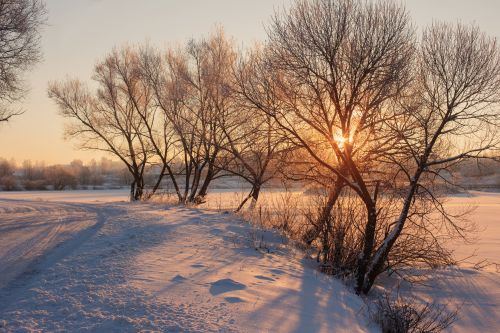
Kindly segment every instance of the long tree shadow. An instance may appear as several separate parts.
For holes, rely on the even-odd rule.
[[[255,309],[250,318],[250,322],[256,322],[267,313],[272,313],[271,321],[265,329],[287,332],[305,333],[312,332],[358,332],[366,329],[363,324],[364,318],[358,318],[363,302],[340,282],[315,270],[314,264],[308,259],[302,259],[298,268],[301,272],[300,279],[300,288],[291,290],[285,288],[275,296]],[[288,275],[287,268],[283,268],[281,274]]]

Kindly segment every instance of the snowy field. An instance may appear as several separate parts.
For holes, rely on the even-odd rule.
[[[128,201],[130,192],[126,189],[118,189],[116,190],[82,190],[60,191],[28,191],[0,192],[0,199],[22,200],[33,201],[50,201],[67,202],[88,203],[107,202]]]
[[[128,191],[116,191],[89,191],[0,193],[0,332],[34,331],[53,332],[126,332],[133,331],[207,332],[379,332],[366,318],[364,302],[339,282],[317,272],[300,251],[285,247],[279,235],[254,229],[230,214],[219,214],[215,210],[239,201],[242,194],[228,192],[214,193],[203,209],[172,207],[159,204],[127,204]],[[466,267],[436,271],[427,283],[431,286],[400,286],[402,292],[412,293],[421,298],[432,298],[442,303],[461,305],[460,320],[451,327],[451,332],[497,332],[500,326],[500,274],[494,265],[480,271]],[[480,231],[474,244],[454,244],[458,257],[465,257],[475,252],[477,260],[484,259],[500,263],[500,194],[473,192],[471,197],[451,197],[447,205],[459,208],[476,205],[471,217],[477,223]],[[398,281],[386,279],[384,287],[393,287]]]

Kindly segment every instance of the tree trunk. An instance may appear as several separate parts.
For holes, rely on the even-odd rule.
[[[420,177],[421,171],[419,169],[410,185],[410,187],[404,202],[400,215],[394,228],[384,240],[383,244],[380,247],[375,254],[365,274],[361,291],[365,294],[367,294],[373,285],[376,278],[383,270],[386,261],[392,247],[402,231],[407,218],[410,207],[418,185],[418,180]]]
[[[318,225],[324,225],[327,220],[329,220],[331,212],[337,200],[341,193],[344,184],[343,180],[339,179],[337,180],[336,180],[333,186],[329,189],[328,198],[327,202],[326,202],[318,219]]]
[[[163,178],[166,167],[166,165],[164,164],[161,171],[156,183],[155,184],[151,192],[151,196],[155,194],[155,193],[159,187]]]
[[[215,175],[214,169],[213,165],[209,165],[206,176],[200,189],[199,190],[195,200],[195,202],[199,203],[203,202],[204,199],[207,194],[208,190],[208,188]]]
[[[327,201],[323,207],[320,215],[317,221],[317,232],[316,237],[321,237],[322,245],[323,259],[322,257],[323,264],[330,259],[327,256],[329,250],[331,238],[329,233],[332,231],[331,218],[331,212],[337,200],[341,193],[344,183],[342,179],[337,179],[333,185],[329,188]],[[317,259],[319,260],[320,253]]]
[[[130,201],[135,201],[135,192],[136,182],[135,180],[131,183],[130,188]]]
[[[185,158],[185,177],[184,194],[182,197],[182,203],[186,204],[188,200],[188,198],[190,187],[191,175],[193,168],[193,163],[191,162],[188,163],[186,157]]]
[[[135,197],[135,201],[140,201],[143,195],[143,188],[139,187],[136,187]]]
[[[261,184],[259,183],[255,184],[254,183],[251,194],[252,200],[249,208],[251,209],[255,208],[261,189]]]
[[[138,179],[140,180],[133,181],[136,183],[135,187],[135,191],[133,195],[134,199],[134,201],[138,201],[142,199],[144,187],[144,180],[142,179]]]
[[[250,210],[254,208],[259,197],[261,186],[260,182],[259,184],[254,184],[253,183],[252,188],[247,196],[243,200],[235,211],[236,213],[240,211],[248,200],[252,197],[252,202],[250,206]]]
[[[235,211],[235,213],[238,213],[249,199],[251,198],[252,194],[252,189],[247,196],[243,200],[240,204]]]
[[[371,199],[362,198],[365,203],[367,210],[367,216],[368,214],[367,223],[365,229],[365,233],[363,243],[363,250],[359,257],[358,262],[356,276],[356,283],[355,290],[357,294],[360,294],[363,290],[364,281],[365,277],[373,250],[374,246],[376,225],[377,219],[376,209],[375,205]]]
[[[202,169],[198,167],[195,167],[194,170],[193,180],[191,186],[190,194],[189,197],[188,202],[193,203],[195,202],[195,200],[201,176],[201,173]]]
[[[172,182],[178,198],[179,203],[181,203],[183,202],[183,198],[176,179],[174,174],[171,168],[167,165],[166,164],[166,168],[168,172],[170,178]]]

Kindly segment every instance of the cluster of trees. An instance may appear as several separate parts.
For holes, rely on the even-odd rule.
[[[235,72],[240,60],[230,40],[226,38],[222,30],[218,30],[208,38],[189,42],[184,49],[173,48],[163,52],[148,46],[135,48],[127,47],[114,50],[95,67],[93,79],[99,87],[93,94],[84,83],[77,80],[50,84],[49,95],[59,105],[62,115],[73,120],[67,128],[67,134],[82,139],[82,147],[109,152],[125,164],[133,179],[131,186],[131,200],[140,200],[144,195],[146,171],[149,165],[157,165],[161,170],[151,191],[153,193],[161,186],[163,177],[167,176],[180,202],[202,202],[206,196],[210,183],[224,173],[237,174],[252,184],[251,195],[256,201],[261,188],[273,175],[287,144],[277,131],[272,117],[263,113],[256,113],[246,99],[236,91]]]
[[[212,180],[228,172],[240,176],[253,186],[249,196],[256,202],[262,185],[278,173],[290,179],[320,184],[328,195],[306,235],[322,249],[321,261],[333,273],[352,277],[357,293],[367,293],[381,273],[405,265],[447,263],[452,255],[442,247],[442,230],[449,236],[465,236],[466,228],[444,209],[440,192],[444,185],[452,186],[454,165],[468,159],[493,157],[499,147],[500,57],[496,40],[485,35],[474,25],[434,23],[418,34],[405,7],[391,1],[321,0],[316,1],[298,0],[291,8],[276,13],[267,29],[268,41],[245,51],[237,50],[220,29],[205,39],[191,41],[184,47],[160,51],[150,46],[117,48],[96,65],[93,78],[98,87],[94,92],[79,80],[50,84],[49,95],[58,105],[63,116],[70,119],[66,134],[80,139],[83,147],[110,152],[122,161],[132,176],[131,199],[140,200],[144,191],[144,175],[148,165],[155,164],[162,168],[152,192],[159,187],[163,176],[168,177],[181,203],[203,201]]]
[[[56,190],[75,189],[79,188],[82,189],[90,187],[115,186],[127,185],[130,180],[127,172],[124,170],[122,165],[105,158],[103,158],[98,162],[92,160],[87,166],[81,160],[75,160],[67,165],[51,165],[47,166],[43,163],[26,160],[19,166],[13,161],[8,161],[4,159],[0,159],[0,189],[8,191],[15,190],[44,190],[51,189]]]

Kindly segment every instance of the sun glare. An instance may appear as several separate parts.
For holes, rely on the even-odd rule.
[[[346,143],[353,142],[353,137],[351,136],[345,136],[339,131],[338,131],[333,135],[333,139],[339,147],[339,148],[343,148],[344,147]]]
[[[336,135],[335,137],[334,135],[334,140],[340,148],[344,147],[344,144],[348,141],[347,138],[346,138],[341,135]]]

